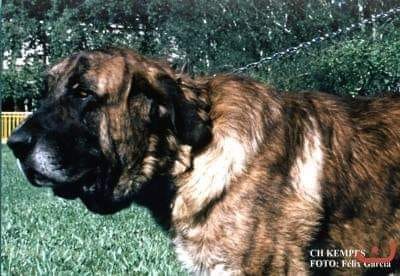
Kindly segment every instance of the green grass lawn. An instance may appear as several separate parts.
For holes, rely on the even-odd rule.
[[[115,215],[109,216],[103,216],[92,214],[79,201],[69,201],[54,197],[50,190],[36,188],[30,185],[16,166],[15,160],[9,149],[2,145],[1,190],[1,275],[127,275],[181,275],[185,274],[175,258],[168,235],[162,231],[154,222],[148,211],[135,205]]]

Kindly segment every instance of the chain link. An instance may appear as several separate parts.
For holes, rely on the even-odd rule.
[[[262,58],[259,61],[250,63],[242,67],[236,69],[231,72],[234,73],[239,73],[243,72],[252,68],[260,68],[264,64],[281,58],[290,55],[297,54],[300,50],[308,48],[323,41],[334,38],[340,35],[347,34],[351,32],[356,29],[361,28],[366,25],[375,23],[378,20],[389,19],[396,15],[400,13],[400,7],[396,7],[398,8],[393,8],[383,13],[373,15],[369,18],[361,21],[357,23],[351,25],[345,28],[340,28],[334,32],[324,34],[324,35],[316,37],[307,42],[303,42],[298,45],[294,47],[290,47],[283,51],[277,52],[270,56]]]

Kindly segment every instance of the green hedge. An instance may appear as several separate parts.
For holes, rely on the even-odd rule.
[[[252,75],[283,90],[295,91],[304,90],[318,90],[340,95],[361,95],[366,96],[379,95],[388,91],[393,92],[400,92],[400,31],[394,27],[392,30],[386,33],[380,38],[371,39],[371,36],[355,38],[338,42],[327,46],[322,45],[318,48],[288,58],[282,59],[266,66],[257,72],[252,72]]]

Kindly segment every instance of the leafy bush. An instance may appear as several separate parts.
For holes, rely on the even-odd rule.
[[[399,92],[400,80],[400,31],[395,27],[378,39],[372,39],[369,37],[359,37],[338,42],[330,46],[323,45],[320,47],[293,57],[277,61],[263,68],[264,71],[253,72],[254,76],[284,90],[296,91],[301,90],[318,90],[341,95],[361,95],[365,96],[378,95],[388,91],[393,92]]]

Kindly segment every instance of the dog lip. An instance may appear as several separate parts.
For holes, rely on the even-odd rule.
[[[18,162],[18,166],[23,173],[27,179],[33,186],[40,187],[52,187],[56,185],[54,185],[54,181],[50,179],[33,168],[22,163],[23,162]]]
[[[83,194],[88,193],[88,191],[95,192],[95,189],[92,187],[96,185],[94,184],[94,180],[90,179],[92,178],[87,176],[88,174],[84,175],[79,181],[75,182],[73,182],[60,186],[53,187],[53,191],[56,195],[66,199],[74,199],[82,197]]]
[[[80,182],[93,172],[93,169],[89,168],[80,171],[80,172],[69,179],[66,176],[66,180],[61,181],[52,177],[47,176],[39,171],[33,166],[31,166],[25,162],[20,162],[22,161],[18,160],[17,161],[18,166],[28,180],[31,184],[37,187],[44,187],[57,188],[67,186],[72,184],[70,183],[78,183]]]

